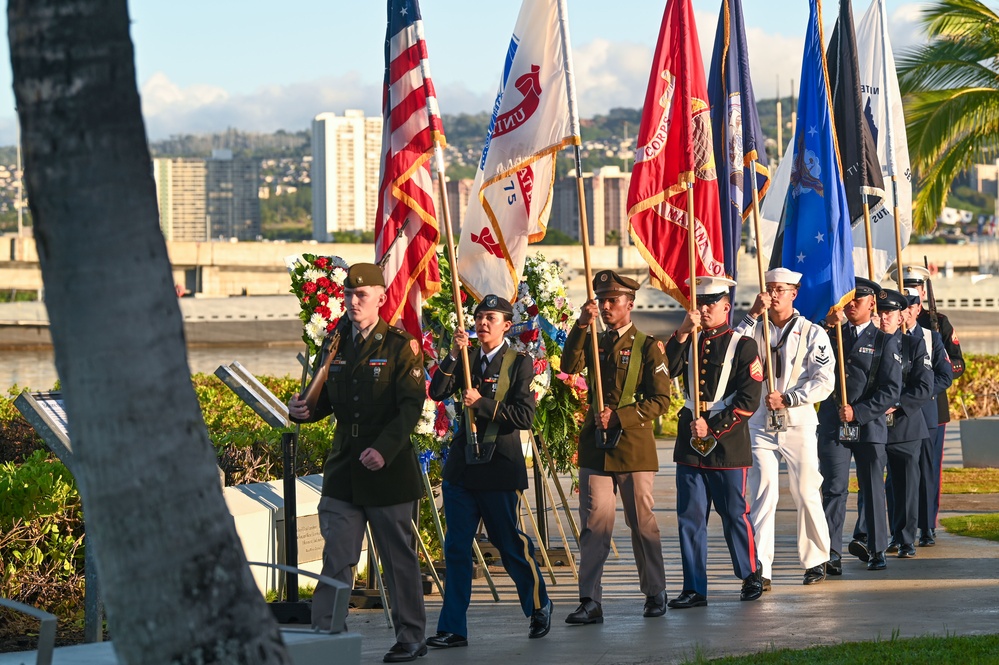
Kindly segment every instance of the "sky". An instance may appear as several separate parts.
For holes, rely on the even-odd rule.
[[[130,0],[128,5],[147,135],[152,141],[177,134],[214,132],[230,128],[263,132],[305,130],[317,113],[355,108],[372,115],[380,113],[386,2],[377,0],[190,0]],[[589,117],[616,107],[640,107],[643,103],[650,65],[665,6],[664,0],[567,0],[580,116]],[[421,7],[432,75],[443,114],[472,113],[491,109],[506,49],[521,5],[515,0],[422,0]],[[757,99],[786,95],[799,76],[804,32],[808,16],[808,0],[743,0],[751,67]],[[924,2],[886,0],[892,42],[895,53],[923,41],[918,19]],[[2,39],[0,66],[0,146],[16,142],[16,119],[7,41]],[[706,69],[709,64],[721,0],[692,0]],[[838,2],[824,2],[824,33],[828,41],[837,14]],[[854,21],[858,23],[870,4],[870,0],[853,1]],[[0,12],[0,22],[6,35],[6,12]]]

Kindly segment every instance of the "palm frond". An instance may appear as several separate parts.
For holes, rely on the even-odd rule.
[[[995,145],[995,138],[999,129],[999,90],[990,88],[966,88],[954,90],[935,90],[910,95],[904,99],[910,159],[917,169],[924,170],[935,161],[956,142],[968,134],[976,134],[978,138],[977,144],[986,147]]]
[[[999,74],[993,65],[999,58],[999,43],[967,40],[963,41],[940,41],[906,51],[898,58],[897,65],[900,89],[903,94],[940,88],[967,87],[999,87]]]
[[[978,39],[999,37],[999,17],[987,6],[979,0],[940,0],[934,5],[928,6],[923,12],[921,22],[931,40],[940,37],[974,37]]]

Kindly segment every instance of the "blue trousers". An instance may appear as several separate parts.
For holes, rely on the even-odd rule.
[[[736,576],[743,580],[757,570],[757,557],[754,532],[750,515],[750,507],[745,496],[748,469],[705,469],[678,463],[676,475],[678,527],[683,570],[683,589],[707,596],[707,526],[712,502],[721,518],[725,536]]]
[[[920,459],[919,508],[918,528],[924,532],[936,528],[940,501],[940,489],[946,422],[931,430],[929,439],[924,439]]]
[[[442,487],[444,508],[447,525],[445,544],[446,579],[443,602],[437,630],[468,637],[466,615],[471,596],[473,564],[473,541],[481,517],[490,541],[500,553],[503,566],[515,583],[525,616],[530,616],[534,610],[547,606],[549,602],[543,577],[534,557],[534,546],[532,540],[518,528],[519,491],[475,491],[445,481]]]
[[[856,471],[860,493],[864,501],[864,514],[869,546],[872,551],[883,552],[888,546],[888,529],[884,477],[886,458],[885,444],[865,442],[847,443],[829,439],[820,439],[818,451],[822,480],[823,504],[830,535],[831,549],[839,553],[843,552],[843,532],[846,515],[851,456],[856,460]]]

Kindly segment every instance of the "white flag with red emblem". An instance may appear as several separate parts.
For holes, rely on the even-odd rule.
[[[462,226],[457,259],[457,269],[463,285],[479,301],[488,293],[515,300],[528,245],[544,238],[550,212],[555,173],[555,154],[564,147],[579,144],[578,122],[571,90],[572,67],[565,0],[524,0],[508,50],[500,86],[474,184],[472,197]]]

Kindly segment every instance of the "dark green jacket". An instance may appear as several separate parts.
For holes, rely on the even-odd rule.
[[[426,395],[422,353],[417,341],[406,332],[380,320],[359,349],[345,336],[331,364],[325,391],[310,418],[311,423],[333,414],[337,423],[331,451],[324,466],[323,495],[363,506],[381,506],[398,504],[419,499],[424,494],[421,473],[411,435],[420,419]],[[370,447],[378,451],[385,460],[385,466],[377,471],[369,471],[359,461],[360,452]]]

